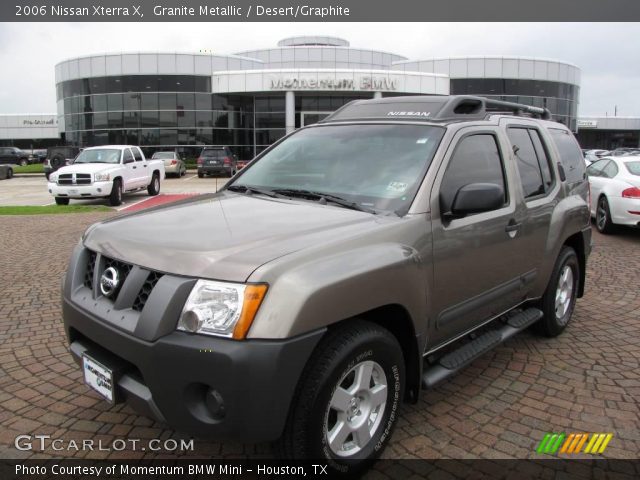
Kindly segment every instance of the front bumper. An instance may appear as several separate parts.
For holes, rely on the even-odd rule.
[[[48,191],[55,197],[78,198],[86,198],[105,197],[110,195],[113,183],[111,182],[95,182],[89,185],[59,185],[53,182],[48,182]]]
[[[73,357],[80,364],[85,352],[114,372],[115,397],[117,402],[125,401],[142,414],[168,424],[173,428],[196,436],[252,442],[272,441],[280,437],[286,421],[290,404],[303,369],[325,330],[320,330],[286,340],[250,340],[240,341],[176,331],[178,316],[195,280],[164,274],[152,290],[142,311],[135,311],[131,306],[137,289],[128,288],[134,284],[143,284],[148,272],[134,265],[116,299],[112,301],[99,295],[98,289],[85,287],[87,251],[79,245],[74,252],[63,286],[62,310],[65,330]],[[97,280],[104,267],[104,259],[98,253],[92,277]]]

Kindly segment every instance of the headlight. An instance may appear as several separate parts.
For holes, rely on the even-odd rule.
[[[108,173],[96,173],[94,176],[94,181],[110,181],[110,174]]]
[[[245,338],[260,305],[267,291],[267,285],[261,284],[235,284],[204,280],[198,280],[190,294],[181,313],[177,329],[188,332],[241,339]]]
[[[58,178],[57,174],[50,174],[49,178],[49,182],[56,183]]]

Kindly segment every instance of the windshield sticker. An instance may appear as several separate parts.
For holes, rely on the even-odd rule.
[[[418,144],[426,144],[428,142],[428,138],[421,138],[423,139],[419,139],[415,142]]]
[[[390,191],[398,193],[402,193],[406,191],[408,187],[408,184],[403,182],[397,182],[393,181],[389,183],[389,184],[386,188],[387,191]]]

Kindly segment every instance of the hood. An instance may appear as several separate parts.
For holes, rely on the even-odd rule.
[[[120,164],[89,163],[83,163],[79,164],[74,164],[66,166],[59,168],[56,172],[57,174],[80,173],[88,173],[93,174],[93,173],[105,171],[120,167]]]
[[[194,277],[244,282],[256,268],[274,259],[308,247],[346,238],[379,228],[378,217],[372,214],[304,201],[283,200],[224,192],[199,197],[174,204],[115,218],[92,226],[84,236],[85,247],[112,258],[158,271]]]

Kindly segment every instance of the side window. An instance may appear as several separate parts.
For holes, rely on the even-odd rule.
[[[461,187],[473,183],[491,183],[501,186],[505,194],[505,204],[506,202],[506,191],[503,166],[495,136],[491,134],[478,134],[464,137],[456,147],[445,173],[440,189],[440,196],[441,212],[450,212],[456,193]]]
[[[535,148],[545,187],[545,190],[548,191],[553,183],[553,179],[550,160],[547,152],[547,148],[545,147],[538,131],[530,128],[529,133]]]
[[[587,169],[587,175],[590,176],[602,176],[602,171],[609,161],[610,160],[598,160],[590,165]]]
[[[124,164],[129,163],[134,161],[134,158],[129,148],[126,148],[124,151],[123,158],[123,162]]]
[[[141,152],[138,147],[133,147],[132,149],[135,160],[136,161],[143,161],[143,157]]]
[[[579,182],[584,179],[585,169],[586,168],[583,155],[574,137],[569,131],[550,127],[549,131],[557,148],[560,155],[560,160],[563,166],[566,176],[566,182],[571,183]]]
[[[610,179],[615,177],[618,173],[618,168],[615,162],[611,161],[603,168],[602,172],[603,176]]]
[[[534,197],[545,193],[545,189],[539,163],[533,143],[527,129],[523,128],[507,128],[507,134],[512,145],[517,162],[520,179],[522,185],[525,198]]]

